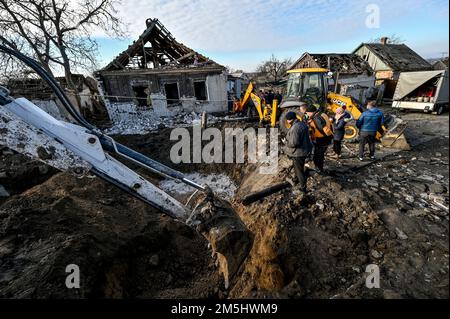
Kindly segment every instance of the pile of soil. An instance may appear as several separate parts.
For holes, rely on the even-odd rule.
[[[140,298],[211,297],[217,295],[221,280],[217,274],[205,240],[190,228],[167,217],[98,179],[76,179],[61,172],[44,183],[6,201],[0,208],[0,296],[8,298]],[[65,267],[70,264],[79,265],[81,276],[81,289],[67,289],[65,285]]]

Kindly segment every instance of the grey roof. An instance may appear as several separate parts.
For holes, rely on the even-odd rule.
[[[404,44],[393,44],[371,43],[362,43],[353,53],[357,52],[362,46],[366,47],[394,71],[412,71],[429,70],[433,67],[423,58],[410,48]]]

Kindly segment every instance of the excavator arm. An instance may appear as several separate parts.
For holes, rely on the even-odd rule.
[[[238,113],[243,111],[246,104],[251,100],[257,111],[261,122],[266,121],[264,120],[270,121],[272,127],[274,127],[276,122],[276,116],[278,105],[278,101],[274,100],[273,105],[271,106],[265,105],[264,107],[260,97],[253,93],[254,89],[254,83],[250,82],[243,97],[240,101],[236,101],[234,104],[234,112]]]
[[[234,112],[242,112],[245,106],[249,100],[252,94],[253,94],[254,86],[252,82],[250,82],[248,86],[244,95],[240,101],[236,101],[234,107]]]
[[[10,48],[0,45],[0,50],[17,58],[29,66],[49,84],[64,107],[76,122],[75,124],[57,120],[25,98],[13,99],[6,88],[0,87],[0,144],[77,177],[82,177],[93,174],[152,206],[171,217],[195,229],[209,241],[219,260],[220,270],[224,276],[226,286],[246,258],[253,244],[253,236],[229,203],[217,197],[207,185],[200,185],[186,178],[184,174],[151,159],[122,145],[87,122],[73,107],[64,92],[52,77],[35,61]],[[197,190],[185,205],[157,187],[128,167],[117,159],[128,160],[165,178],[170,178],[193,187]]]

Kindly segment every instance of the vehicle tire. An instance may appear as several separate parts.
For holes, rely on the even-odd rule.
[[[436,110],[436,114],[438,115],[442,115],[444,112],[444,107],[443,105],[439,105]]]
[[[345,130],[344,141],[348,143],[355,143],[359,141],[359,131],[355,125],[350,125],[352,124],[345,126]]]
[[[290,128],[287,124],[286,117],[286,116],[288,112],[293,112],[297,114],[297,118],[300,120],[302,120],[302,113],[298,110],[295,108],[285,108],[287,109],[283,109],[279,120],[279,127],[282,133],[286,135]]]

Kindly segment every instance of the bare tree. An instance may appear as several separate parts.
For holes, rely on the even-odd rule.
[[[387,37],[388,39],[387,43],[390,44],[402,44],[406,41],[405,40],[401,38],[401,37],[394,33]],[[380,41],[382,37],[377,37],[379,38],[370,39],[368,43],[380,43]]]
[[[8,55],[0,53],[0,84],[6,85],[9,79],[14,78],[20,78],[25,76],[29,70],[25,66],[24,64],[20,63],[14,58]],[[9,42],[3,42],[8,46],[13,47],[17,49],[22,52],[29,54],[29,52],[26,52],[24,40],[19,37],[12,38],[10,34],[9,38],[10,38]],[[5,35],[5,29],[0,29],[0,39]],[[0,43],[2,43],[1,39]]]
[[[98,48],[96,41],[91,36],[92,32],[101,30],[112,36],[120,37],[124,35],[121,22],[117,15],[115,7],[121,0],[0,0],[0,41],[11,47],[19,49],[24,53],[33,57],[50,73],[58,68],[63,69],[68,86],[73,89],[72,74],[72,69],[89,69],[96,65]],[[7,73],[11,71],[11,63],[0,57],[0,67],[7,68],[2,71]]]
[[[259,72],[267,76],[268,79],[272,81],[277,81],[281,79],[285,74],[292,62],[290,58],[282,60],[278,59],[273,53],[270,59],[261,63],[257,68],[257,72]]]

